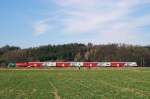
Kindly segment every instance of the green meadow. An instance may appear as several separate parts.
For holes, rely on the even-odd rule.
[[[83,69],[79,70],[75,69],[0,69],[0,99],[150,99],[150,68],[101,68],[97,69]]]

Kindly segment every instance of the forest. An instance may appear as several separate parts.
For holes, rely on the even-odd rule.
[[[19,48],[21,47],[7,45],[0,48],[0,66],[3,67],[7,66],[8,63],[12,62],[16,62],[21,61],[19,62],[28,61],[96,61],[100,62],[115,61],[122,61],[133,62],[137,62],[138,66],[143,66],[147,67],[150,66],[150,46],[129,45],[127,44],[101,44],[97,45],[90,43],[86,44],[76,43],[69,43],[71,44],[55,45],[46,45],[37,47],[23,48],[25,49]]]

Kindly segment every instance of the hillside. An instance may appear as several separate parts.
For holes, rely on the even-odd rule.
[[[8,62],[25,61],[30,61],[34,60],[43,61],[85,61],[133,61],[137,62],[139,66],[150,66],[150,47],[148,46],[138,46],[122,44],[116,44],[98,45],[93,45],[92,43],[86,44],[88,45],[76,43],[70,43],[72,44],[56,45],[48,45],[37,47],[22,49],[19,47],[11,46],[7,46],[9,45],[0,48],[0,65],[2,66],[6,66]]]

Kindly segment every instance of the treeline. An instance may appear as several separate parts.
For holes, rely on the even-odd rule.
[[[74,44],[55,45],[49,45],[37,47],[22,49],[19,47],[11,46],[7,46],[9,45],[0,48],[0,65],[3,66],[8,66],[6,65],[10,62],[23,61],[105,61],[103,62],[112,61],[129,61],[127,62],[133,61],[137,62],[139,66],[150,66],[150,47],[148,46],[137,46],[122,44],[116,44],[98,45],[94,45],[91,43],[90,43],[86,45],[85,44],[73,43]]]

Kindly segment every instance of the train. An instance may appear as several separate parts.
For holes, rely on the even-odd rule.
[[[69,62],[20,62],[10,63],[9,62],[8,67],[136,67],[138,66],[136,62],[119,62],[121,61],[117,62],[71,62],[67,61]]]

